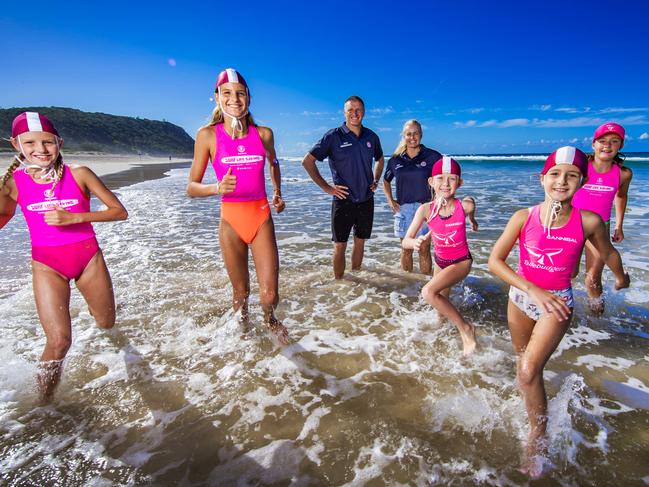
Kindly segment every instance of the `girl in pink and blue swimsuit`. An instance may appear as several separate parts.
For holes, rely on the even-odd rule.
[[[102,253],[98,245],[91,222],[123,220],[127,218],[127,211],[116,197],[89,168],[81,166],[69,166],[64,163],[60,152],[63,142],[54,126],[46,116],[35,112],[23,112],[13,120],[11,142],[18,153],[0,183],[0,229],[15,215],[15,209],[19,204],[26,220],[31,240],[33,285],[37,311],[46,336],[46,343],[41,358],[37,380],[42,399],[50,400],[60,379],[63,361],[71,344],[71,321],[69,309],[70,291],[69,281],[74,279],[98,325],[102,328],[112,328],[115,322],[115,305],[112,284]],[[107,207],[103,211],[90,211],[90,199],[91,192]]]
[[[613,122],[609,122],[598,127],[594,134],[592,142],[593,153],[589,156],[587,180],[585,184],[578,190],[573,199],[573,207],[590,210],[600,215],[610,234],[610,221],[612,209],[615,205],[615,226],[612,238],[614,242],[619,243],[624,239],[623,224],[625,210],[627,205],[628,191],[632,177],[632,171],[627,167],[623,166],[623,158],[619,152],[624,145],[625,131],[621,125]],[[604,262],[593,245],[587,242],[585,247],[586,263],[586,273],[585,282],[591,310],[596,313],[602,313],[604,309],[604,302],[602,298],[602,274],[604,266]],[[573,275],[578,274],[578,265]]]
[[[460,200],[455,197],[455,193],[462,184],[460,165],[454,159],[444,156],[433,164],[429,183],[435,195],[434,201],[423,204],[419,207],[402,243],[403,249],[413,249],[418,251],[428,239],[432,239],[434,247],[434,264],[433,279],[422,288],[422,297],[435,308],[440,314],[454,323],[460,334],[463,344],[463,355],[470,355],[476,349],[475,327],[463,317],[449,299],[450,288],[465,278],[470,271],[473,260],[467,244],[466,231],[466,221],[468,217],[474,231],[478,229],[478,224],[475,218],[475,202],[470,196]],[[418,237],[420,229],[426,221],[430,231]]]
[[[566,332],[572,317],[574,302],[571,284],[571,276],[586,241],[591,242],[614,273],[616,289],[629,287],[629,278],[624,272],[619,254],[612,246],[601,218],[596,213],[575,208],[571,201],[587,174],[587,155],[573,147],[562,147],[549,156],[541,173],[541,184],[545,192],[545,199],[537,206],[520,210],[513,215],[493,248],[489,261],[489,269],[510,286],[507,314],[512,341],[517,357],[517,378],[526,406],[530,427],[523,469],[532,475],[540,475],[542,466],[541,457],[546,447],[544,440],[547,422],[547,401],[543,381],[543,368]],[[517,240],[519,244],[519,262],[517,271],[511,268],[506,261]]]

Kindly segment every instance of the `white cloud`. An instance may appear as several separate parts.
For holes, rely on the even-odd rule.
[[[569,143],[574,144],[578,143],[579,139],[577,138],[573,138],[569,140]]]
[[[176,67],[177,63],[175,59],[173,58],[169,58],[167,62],[168,62],[168,65],[172,67]]]
[[[477,123],[475,120],[470,120],[466,122],[454,122],[454,125],[459,128],[466,128],[475,127]]]
[[[394,111],[393,107],[392,106],[388,106],[386,107],[381,107],[373,108],[368,111],[369,113],[380,114],[384,114],[393,113]]]
[[[308,111],[302,111],[301,115],[309,117],[316,117],[331,116],[337,114],[334,112],[320,112]]]
[[[649,139],[649,133],[645,132],[639,136],[639,140],[645,140]]]
[[[529,107],[529,110],[546,111],[550,110],[552,107],[552,105],[550,104],[542,104],[540,105],[533,105]]]
[[[394,129],[390,127],[377,127],[375,130],[378,132],[390,132]]]
[[[511,119],[505,120],[497,125],[500,126],[498,127],[505,128],[519,126],[525,126],[529,124],[529,120],[525,118],[514,118],[516,119]]]
[[[627,108],[617,107],[609,107],[611,108],[606,108],[598,110],[597,113],[603,114],[608,113],[621,113],[640,112],[644,112],[649,111],[649,108],[645,107],[631,107]]]

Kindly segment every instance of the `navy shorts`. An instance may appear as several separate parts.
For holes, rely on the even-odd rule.
[[[372,231],[374,211],[374,199],[372,196],[369,200],[359,203],[355,203],[345,199],[344,200],[336,199],[332,201],[331,219],[332,233],[332,241],[339,243],[346,243],[353,227],[355,237],[363,239],[369,239]]]

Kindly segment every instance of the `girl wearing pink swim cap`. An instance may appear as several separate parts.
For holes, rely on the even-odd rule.
[[[457,199],[455,195],[462,183],[460,166],[454,159],[444,156],[433,164],[431,175],[428,181],[435,195],[434,201],[422,204],[418,209],[408,230],[402,241],[402,248],[418,250],[431,239],[434,246],[434,264],[433,277],[422,289],[421,296],[443,316],[451,321],[457,328],[462,339],[464,356],[469,355],[476,349],[475,327],[465,319],[449,299],[451,287],[466,278],[471,269],[473,260],[467,244],[465,222],[468,217],[474,231],[478,230],[478,224],[475,218],[475,203],[472,197],[466,197],[461,200]],[[430,230],[424,235],[420,235],[420,229],[426,222]]]
[[[619,243],[624,239],[623,224],[628,198],[628,191],[633,174],[630,168],[622,166],[624,159],[619,150],[624,146],[625,130],[621,125],[613,122],[608,122],[597,128],[594,134],[592,144],[593,152],[588,158],[588,172],[586,184],[578,190],[573,199],[573,207],[590,210],[600,215],[610,234],[610,225],[611,209],[615,206],[615,226],[612,237],[613,241]],[[604,262],[593,245],[587,242],[585,247],[586,265],[585,285],[589,298],[589,304],[592,312],[599,314],[604,312],[604,302],[602,298],[602,274],[604,266]],[[574,272],[574,276],[578,275],[579,267],[577,264]]]
[[[517,358],[517,380],[524,399],[530,425],[527,447],[523,469],[533,476],[540,475],[542,468],[541,456],[547,448],[545,437],[547,421],[547,400],[543,380],[544,366],[560,342],[570,323],[573,314],[574,302],[571,284],[572,272],[586,241],[591,242],[614,273],[616,289],[629,287],[629,277],[624,272],[619,253],[612,247],[601,218],[591,211],[575,209],[571,202],[587,172],[587,156],[575,147],[562,147],[549,156],[541,173],[540,181],[545,193],[545,200],[533,208],[525,208],[514,213],[502,234],[495,244],[489,259],[489,269],[510,286],[507,316],[512,342]],[[517,272],[508,265],[507,259],[517,240],[519,244],[519,263]]]
[[[273,133],[269,128],[256,125],[249,111],[250,93],[246,81],[235,69],[227,68],[218,75],[214,94],[216,105],[210,123],[200,129],[197,134],[187,190],[188,195],[194,197],[221,196],[221,221],[219,227],[219,238],[223,258],[233,289],[233,309],[241,312],[244,329],[248,329],[248,301],[250,290],[248,267],[248,250],[252,250],[260,291],[260,300],[266,325],[281,344],[288,344],[288,331],[275,316],[274,311],[279,301],[278,290],[279,258],[273,222],[265,189],[264,165],[267,160],[274,192],[271,203],[277,213],[281,213],[286,207],[281,195],[281,176],[274,145]],[[206,184],[202,182],[209,161],[211,161],[217,177],[217,184]]]
[[[63,142],[53,124],[44,115],[34,112],[23,112],[13,120],[11,143],[18,152],[0,183],[0,229],[15,215],[16,206],[20,205],[28,226],[32,248],[32,269],[34,296],[39,317],[46,336],[46,343],[41,358],[37,380],[42,399],[46,401],[50,400],[60,379],[63,361],[71,344],[70,291],[70,280],[74,280],[98,326],[105,329],[112,328],[115,322],[115,303],[111,280],[101,251],[98,246],[91,222],[125,220],[128,212],[116,197],[88,167],[64,164],[60,151]],[[90,194],[94,195],[107,207],[103,211],[90,211]]]

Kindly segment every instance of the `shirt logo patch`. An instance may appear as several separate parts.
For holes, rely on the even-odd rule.
[[[559,254],[564,250],[563,248],[553,249],[541,249],[531,246],[525,245],[526,248],[529,254],[536,258],[536,263],[542,265],[546,265],[545,259],[547,258],[550,264],[554,266],[553,257]]]
[[[403,165],[402,164],[398,164],[395,166],[395,170],[397,170],[403,167]]]
[[[340,144],[340,148],[344,148],[352,146],[353,145],[349,142],[344,142],[341,146]]]
[[[421,167],[425,167],[427,164],[427,162],[426,161],[422,161],[420,164]]]
[[[371,148],[371,144],[370,141],[367,141],[367,147],[370,148]]]
[[[454,244],[455,242],[454,238],[457,233],[457,230],[455,231],[443,234],[435,234],[435,238],[442,243],[446,245]]]

